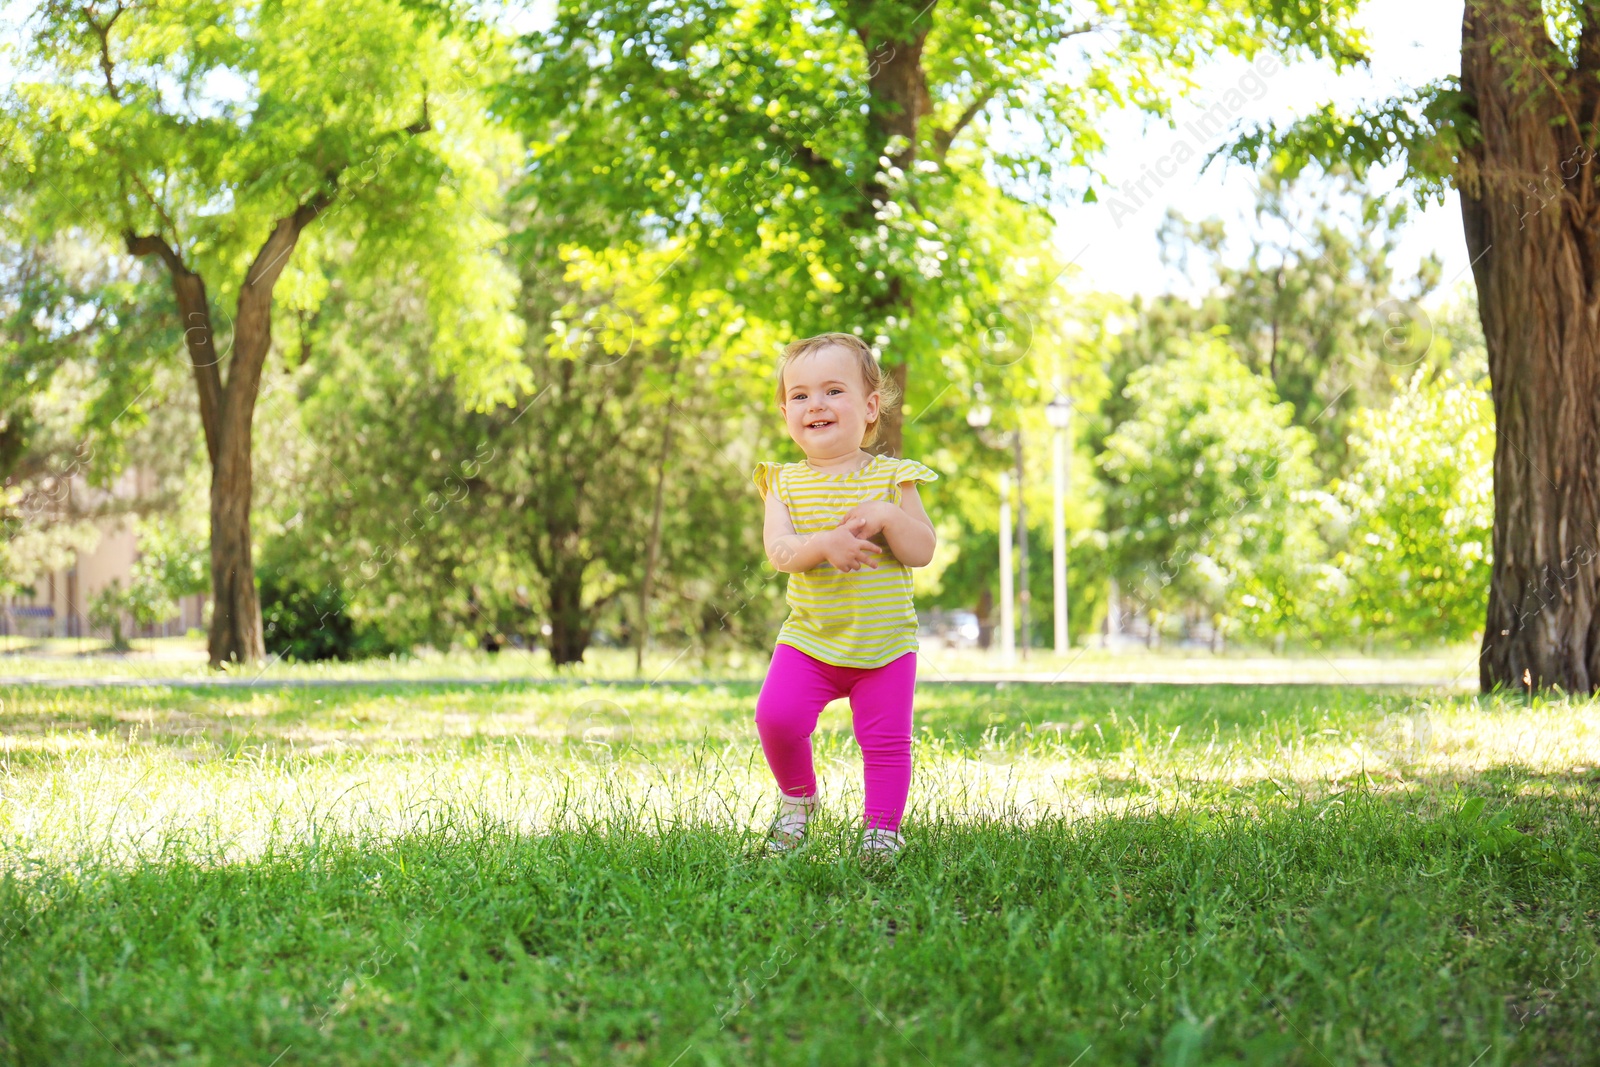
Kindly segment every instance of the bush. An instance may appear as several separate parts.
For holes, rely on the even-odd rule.
[[[294,575],[267,566],[258,571],[265,648],[269,654],[295,661],[348,660],[389,655],[398,649],[380,630],[353,619],[345,609],[345,599],[332,584],[316,590]]]
[[[125,651],[129,646],[122,629],[124,618],[129,616],[139,627],[156,625],[176,613],[177,605],[163,584],[135,563],[128,586],[124,587],[120,579],[114,579],[91,600],[88,606],[90,624],[111,631],[112,650]]]
[[[1347,510],[1350,529],[1338,562],[1348,581],[1343,614],[1353,632],[1410,640],[1463,640],[1481,632],[1491,568],[1494,429],[1493,410],[1486,377],[1476,377],[1450,370],[1431,378],[1426,371],[1415,374],[1387,408],[1360,412],[1351,441],[1355,466],[1349,478],[1335,486],[1335,495]]]

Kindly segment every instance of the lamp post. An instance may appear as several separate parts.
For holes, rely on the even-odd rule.
[[[1000,656],[1008,667],[1016,661],[1016,628],[1011,620],[1011,608],[1014,598],[1011,592],[1011,476],[1003,469],[1000,473]],[[978,440],[991,448],[1006,448],[984,432],[994,414],[980,398],[966,415],[966,424],[978,432]],[[1018,455],[1018,489],[1022,486],[1021,473],[1022,443],[1020,434],[1015,448]],[[1027,542],[1023,541],[1024,572],[1026,577]],[[1022,604],[1026,612],[1027,584],[1022,589]],[[1024,649],[1028,639],[1024,634]],[[1018,518],[1022,517],[1019,505]],[[1017,496],[1021,503],[1021,492]]]
[[[1070,397],[1061,391],[1058,380],[1056,397],[1045,407],[1047,418],[1053,429],[1053,592],[1055,649],[1058,656],[1065,656],[1070,646],[1068,623],[1067,554],[1064,506],[1068,485],[1069,434],[1072,412]]]
[[[999,477],[1000,494],[999,511],[999,563],[1001,578],[1001,647],[1003,664],[1010,666],[1015,662],[1015,652],[1013,614],[1013,578],[1011,558],[1012,525],[1011,520],[1009,475],[1002,470]]]
[[[1025,512],[1024,472],[1022,432],[1020,426],[1012,433],[1015,458],[1017,489],[1017,525],[1019,576],[1019,627],[1023,660],[1027,659],[1028,653],[1031,646],[1030,625],[1031,594],[1029,582],[1029,553],[1028,530]]]

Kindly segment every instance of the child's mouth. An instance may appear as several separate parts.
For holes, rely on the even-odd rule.
[[[825,421],[823,422],[815,422],[807,424],[806,428],[811,430],[824,429],[830,427],[834,423]]]

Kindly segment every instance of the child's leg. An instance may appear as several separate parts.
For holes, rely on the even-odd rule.
[[[830,701],[845,694],[838,677],[839,669],[823,663],[789,645],[777,644],[756,706],[756,723],[765,757],[782,793],[789,797],[813,797],[817,791],[812,756],[811,735],[814,731],[822,708]]]
[[[850,695],[855,735],[863,755],[865,790],[865,825],[897,832],[906,805],[911,777],[912,708],[917,654],[909,652],[885,666],[862,672]]]

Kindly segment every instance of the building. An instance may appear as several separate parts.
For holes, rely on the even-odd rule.
[[[115,579],[127,584],[139,553],[132,517],[120,516],[96,520],[102,536],[92,550],[75,554],[70,566],[38,576],[31,595],[13,596],[0,605],[0,634],[33,637],[96,637],[109,639],[111,635],[102,628],[91,627],[88,617],[89,603]],[[129,620],[123,629],[126,637],[180,636],[192,629],[203,629],[207,595],[201,594],[181,598],[176,616],[154,627],[134,627]],[[121,475],[108,491],[88,487],[77,474],[67,483],[71,499],[92,507],[109,497],[129,499],[154,489],[134,470]]]

